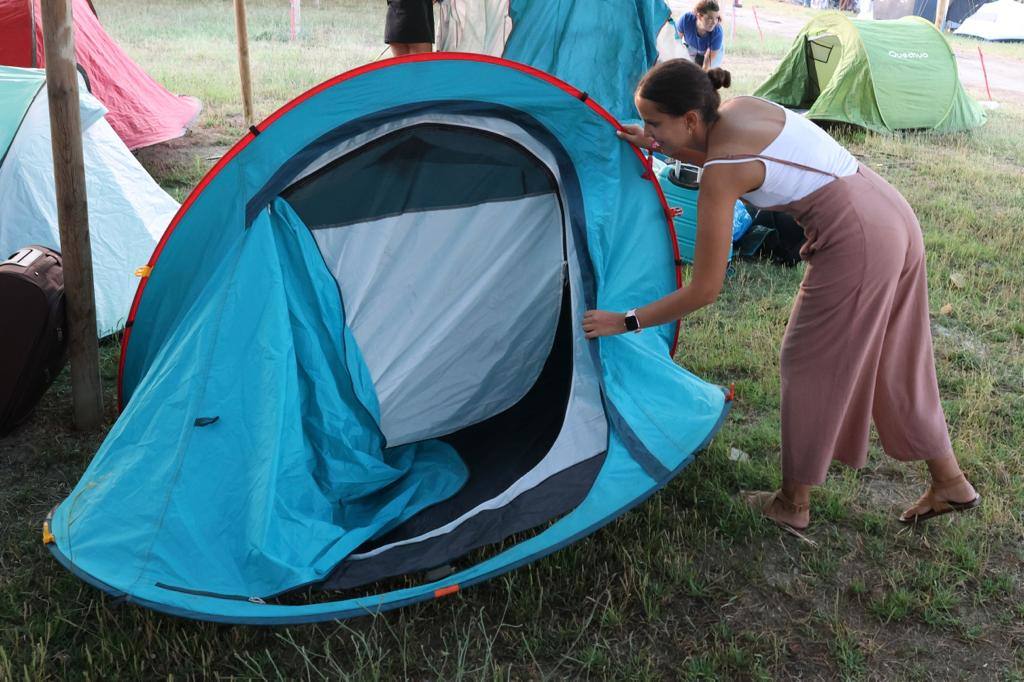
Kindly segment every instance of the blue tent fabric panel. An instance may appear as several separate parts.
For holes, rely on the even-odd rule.
[[[619,119],[636,119],[637,115],[633,101],[633,92],[640,78],[658,59],[656,36],[671,14],[663,0],[607,0],[582,2],[567,0],[512,0],[509,12],[514,26],[502,55],[507,59],[527,64],[552,74],[585,91]]]
[[[724,398],[720,387],[707,383],[674,363],[661,340],[645,338],[642,333],[609,337],[601,339],[601,352],[605,391],[646,449],[668,470],[674,470],[701,447],[708,434],[714,432],[724,407]]]
[[[79,484],[53,517],[53,531],[60,539],[75,538],[62,549],[71,560],[128,590],[138,583],[199,587],[210,593],[260,595],[319,578],[357,546],[459,490],[468,473],[453,448],[436,440],[385,450],[376,422],[377,407],[368,373],[345,323],[338,292],[309,232],[283,200],[279,200],[243,234],[234,260],[217,272],[184,323],[170,339]],[[253,296],[254,282],[260,282],[260,296]]]

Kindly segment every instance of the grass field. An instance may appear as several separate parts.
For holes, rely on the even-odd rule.
[[[920,216],[927,247],[938,376],[955,448],[985,500],[981,511],[906,530],[894,517],[924,489],[924,467],[895,464],[873,444],[870,464],[858,472],[836,466],[829,481],[813,496],[811,544],[780,533],[734,500],[737,490],[778,484],[778,348],[801,270],[741,262],[718,303],[684,321],[677,362],[712,381],[737,384],[738,401],[724,428],[707,451],[663,492],[594,535],[539,562],[454,596],[376,617],[332,624],[274,629],[231,627],[185,621],[115,604],[59,567],[39,541],[40,521],[76,482],[104,436],[73,432],[66,375],[49,391],[33,421],[0,443],[0,680],[85,679],[544,679],[1024,679],[1024,267],[1024,106],[1010,103],[991,113],[988,124],[973,134],[945,137],[840,133],[841,141],[902,191]],[[101,19],[132,56],[169,89],[199,96],[206,108],[190,136],[139,155],[158,181],[181,200],[242,129],[231,2],[95,0]],[[383,4],[375,0],[304,2],[303,39],[289,44],[287,2],[248,1],[256,108],[260,118],[316,82],[376,57],[381,50]],[[739,30],[733,56],[734,94],[748,92],[769,72],[789,42]],[[118,346],[108,342],[102,349],[108,413],[112,422]],[[733,447],[750,454],[746,463],[729,459]],[[759,0],[753,3],[770,13],[777,4]]]

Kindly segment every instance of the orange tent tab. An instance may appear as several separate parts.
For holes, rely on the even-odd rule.
[[[459,591],[459,587],[458,583],[453,585],[438,589],[434,591],[434,597],[438,598],[452,594]]]

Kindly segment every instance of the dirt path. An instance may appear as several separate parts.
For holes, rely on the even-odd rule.
[[[993,98],[998,102],[1011,102],[1024,103],[1024,62],[999,56],[985,55],[985,65]],[[736,8],[735,13],[737,26],[756,30],[758,21],[764,33],[790,39],[794,38],[807,22],[801,17],[794,17],[773,9],[771,5],[757,7],[757,22],[751,7],[746,3],[743,8]],[[960,77],[965,88],[978,100],[988,99],[977,49],[954,46]],[[686,0],[666,0],[675,17],[679,17],[693,6]],[[726,26],[731,19],[733,10],[729,0],[721,0]]]
[[[984,55],[985,67],[992,96],[995,101],[1024,103],[1024,62],[988,55]],[[961,81],[966,89],[978,99],[988,99],[981,62],[977,50],[954,47],[954,52],[957,56],[958,68]]]

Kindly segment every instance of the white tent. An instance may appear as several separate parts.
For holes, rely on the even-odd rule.
[[[178,208],[177,202],[161,189],[134,157],[104,118],[105,108],[82,87],[79,91],[90,233],[93,262],[98,333],[102,337],[117,331],[125,324],[138,282],[133,271],[148,262],[158,240]],[[54,183],[48,103],[42,70],[4,68],[0,73],[0,95],[4,92],[5,83],[16,82],[21,86],[39,79],[34,97],[24,99],[28,106],[23,116],[9,117],[21,122],[6,131],[11,140],[5,155],[0,153],[0,259],[29,244],[39,244],[60,250]],[[13,98],[0,97],[4,107],[17,106]]]
[[[509,0],[483,0],[479,2],[468,3],[442,2],[439,6],[437,49],[441,51],[458,51],[480,53],[501,57],[512,28],[512,23],[509,13]]]
[[[1017,40],[1024,41],[1024,4],[1015,0],[999,0],[982,6],[956,29],[955,34],[972,36],[991,41],[1004,41]]]

